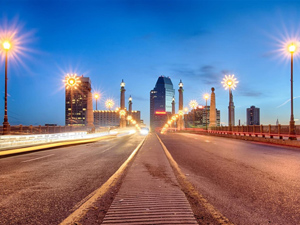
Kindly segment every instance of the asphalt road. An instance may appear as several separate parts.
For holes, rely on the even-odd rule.
[[[86,197],[106,182],[109,178],[122,164],[129,156],[142,140],[145,136],[135,135],[130,135],[102,141],[81,145],[57,148],[33,153],[9,157],[0,159],[0,224],[58,224],[64,220],[68,215],[79,207]]]
[[[204,197],[218,210],[232,222],[236,224],[300,224],[300,149],[265,144],[261,144],[239,140],[217,137],[189,134],[165,134],[167,135],[159,135],[169,151],[189,180]]]

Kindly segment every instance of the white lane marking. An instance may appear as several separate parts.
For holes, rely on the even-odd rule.
[[[209,143],[210,141],[209,140],[205,140],[205,142]]]
[[[23,163],[37,160],[48,157],[52,156],[55,154],[52,154],[48,155],[36,158],[24,161],[22,161]]]

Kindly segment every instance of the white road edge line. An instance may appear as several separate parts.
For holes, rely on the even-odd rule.
[[[141,142],[134,150],[124,163],[121,166],[101,187],[92,193],[95,193],[83,204],[75,211],[71,214],[63,221],[59,225],[64,225],[75,224],[87,213],[89,208],[92,207],[95,202],[100,198],[112,187],[116,184],[131,160],[132,160],[139,150],[143,144],[147,136],[141,141]]]
[[[23,163],[28,162],[34,161],[37,160],[48,157],[55,155],[56,154],[52,154],[48,155],[36,158],[28,160],[22,161]]]

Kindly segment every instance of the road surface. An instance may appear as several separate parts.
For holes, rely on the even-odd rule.
[[[82,145],[80,145],[58,148],[0,159],[0,224],[59,224],[63,220],[72,212],[77,209],[85,198],[107,181],[112,174],[116,171],[129,156],[142,140],[145,136],[135,135],[121,137]]]
[[[219,137],[190,134],[174,134],[170,134],[160,135],[163,142],[183,172],[191,183],[196,187],[197,191],[201,194],[219,211],[232,222],[236,224],[299,224],[300,218],[300,149],[288,147],[284,147]]]

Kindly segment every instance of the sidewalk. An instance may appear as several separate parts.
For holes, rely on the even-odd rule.
[[[189,203],[180,188],[171,167],[159,142],[155,134],[150,133],[135,159],[128,172],[120,189],[108,211],[104,219],[102,224],[161,224],[198,224],[195,219]]]

